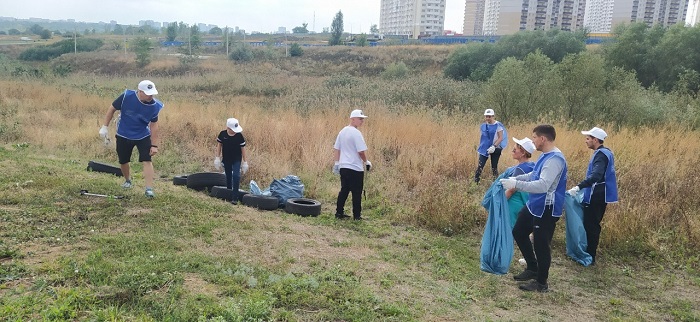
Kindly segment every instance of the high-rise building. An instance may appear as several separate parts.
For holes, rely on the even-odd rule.
[[[464,19],[463,32],[464,35],[475,35],[479,36],[483,35],[484,12],[485,0],[466,0],[465,7]]]
[[[464,35],[503,35],[512,34],[522,30],[546,30],[550,29],[575,30],[582,27],[586,0],[466,0],[465,6]]]
[[[689,0],[465,0],[465,6],[464,35],[503,35],[512,34],[521,30],[538,30],[559,29],[567,31],[580,30],[585,26],[590,33],[610,33],[616,24],[635,22],[644,22],[650,26],[658,24],[665,27],[678,23],[685,23]]]
[[[691,26],[695,26],[696,24],[700,23],[700,0],[691,0],[693,5],[694,6],[690,7],[689,8],[688,14],[685,22]]]
[[[584,25],[591,33],[608,33],[613,31],[614,26],[622,23],[639,22],[643,22],[650,26],[655,25],[661,25],[665,27],[679,23],[685,23],[688,7],[689,0],[587,0],[585,13]]]
[[[446,0],[381,0],[379,31],[385,35],[395,35],[406,36],[409,38],[418,38],[419,36],[440,35],[444,28],[445,4]]]

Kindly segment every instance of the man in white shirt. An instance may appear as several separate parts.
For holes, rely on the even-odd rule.
[[[351,112],[350,117],[350,124],[342,129],[337,136],[334,146],[334,162],[333,172],[340,175],[341,183],[341,189],[338,195],[335,218],[339,219],[350,218],[344,212],[344,206],[350,192],[352,194],[353,216],[353,220],[362,220],[361,213],[361,197],[363,189],[364,175],[365,170],[369,171],[371,168],[371,162],[367,160],[366,152],[367,147],[361,132],[357,129],[363,124],[366,117],[362,110],[356,109]]]

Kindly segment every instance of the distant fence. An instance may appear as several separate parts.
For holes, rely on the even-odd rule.
[[[455,44],[462,44],[478,42],[479,43],[496,43],[502,36],[438,36],[436,37],[429,37],[418,39],[387,39],[383,41],[368,41],[368,46],[372,47],[393,44],[402,44],[400,45],[417,44],[446,45]],[[595,34],[588,37],[585,41],[586,44],[599,44],[614,40],[609,34]],[[164,47],[177,47],[187,45],[187,42],[179,41],[164,41],[159,44]],[[254,47],[268,46],[268,42],[264,41],[248,41],[247,44]],[[222,46],[224,42],[218,41],[207,41],[202,43],[203,46]],[[319,47],[328,46],[327,44],[300,44],[304,47]],[[275,47],[284,47],[286,43],[276,42],[271,45]],[[355,46],[355,42],[349,42],[347,46]]]

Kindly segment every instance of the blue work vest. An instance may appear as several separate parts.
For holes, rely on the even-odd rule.
[[[562,214],[565,198],[567,175],[567,166],[565,158],[561,152],[549,152],[541,155],[537,161],[533,170],[530,176],[530,181],[535,181],[539,180],[544,163],[551,158],[560,158],[564,163],[562,172],[554,192],[553,207],[552,217],[560,217]],[[546,206],[545,204],[547,192],[543,193],[529,193],[529,199],[526,205],[531,214],[537,217],[542,217]]]
[[[503,130],[503,137],[499,147],[504,149],[507,145],[507,135],[504,125],[497,121],[494,124],[482,123],[480,127],[481,134],[480,139],[480,143],[477,152],[482,155],[488,156],[487,149],[494,144],[494,142],[498,128],[501,127]]]
[[[136,91],[132,90],[125,90],[120,109],[120,116],[117,122],[117,130],[116,134],[121,137],[132,140],[139,140],[149,136],[150,132],[149,123],[158,116],[159,112],[164,106],[160,101],[153,99],[154,103],[150,104],[145,104],[139,100]]]
[[[604,182],[593,183],[592,187],[583,188],[583,203],[590,204],[593,189],[598,185],[603,185],[605,192],[605,203],[614,203],[618,201],[618,191],[616,179],[616,174],[614,164],[614,157],[612,151],[606,148],[600,148],[595,151],[589,163],[586,176],[590,176],[593,168],[593,161],[597,153],[602,153],[608,158],[608,162],[604,177]]]

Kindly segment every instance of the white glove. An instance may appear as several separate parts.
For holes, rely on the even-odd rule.
[[[491,146],[487,149],[487,153],[490,154],[494,153],[496,148],[496,147],[492,145],[493,146]]]
[[[372,166],[371,162],[368,159],[365,163],[366,169],[366,171],[370,171]]]
[[[567,193],[568,194],[572,196],[574,196],[579,192],[580,188],[578,186],[574,186],[574,187],[568,190]]]
[[[106,139],[108,135],[108,127],[103,125],[100,129],[99,132],[100,137],[103,137],[101,138]]]
[[[214,163],[214,167],[218,170],[221,170],[221,161],[219,157],[215,157]]]
[[[248,170],[249,168],[248,163],[244,161],[243,163],[242,161],[241,168],[241,174],[245,174]]]
[[[516,180],[514,177],[510,177],[506,179],[500,179],[500,181],[506,191],[507,190],[512,189],[516,187],[517,178]]]
[[[332,172],[337,175],[341,174],[340,173],[340,171],[339,162],[335,162],[334,166],[333,167]]]

